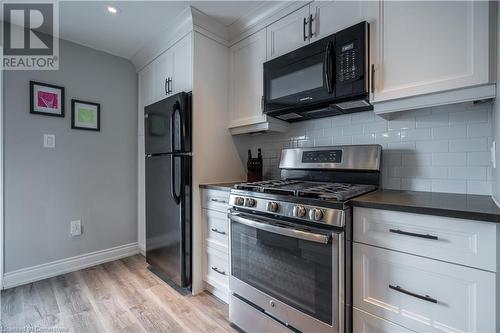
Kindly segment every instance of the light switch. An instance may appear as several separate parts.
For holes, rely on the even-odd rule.
[[[44,140],[43,147],[46,148],[55,148],[55,135],[53,134],[44,134]]]

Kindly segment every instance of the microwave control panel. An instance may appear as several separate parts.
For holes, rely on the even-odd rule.
[[[361,74],[360,61],[360,52],[357,41],[351,41],[351,42],[342,44],[337,47],[337,81],[338,83],[354,81],[360,78]]]
[[[318,151],[309,151],[303,152],[302,159],[302,163],[341,163],[342,159],[342,150],[322,150]]]

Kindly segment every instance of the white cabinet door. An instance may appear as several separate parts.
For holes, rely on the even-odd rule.
[[[263,64],[266,59],[266,31],[264,29],[243,40],[231,47],[230,52],[230,79],[229,128],[264,122],[266,117],[262,112],[263,76]]]
[[[267,61],[273,58],[284,54],[296,49],[309,43],[308,32],[309,26],[304,20],[309,20],[309,6],[307,5],[272,24],[267,27]]]
[[[372,97],[373,102],[377,102],[450,90],[490,83],[490,27],[491,21],[488,1],[382,1],[380,7],[379,48],[375,63],[375,91]]]
[[[183,91],[187,92],[192,90],[192,70],[193,66],[192,47],[192,36],[193,35],[189,34],[175,44],[171,49],[173,65],[172,78],[172,95]]]
[[[364,20],[366,20],[364,7],[370,5],[367,1],[350,1],[335,0],[331,1],[315,1],[311,3],[311,15],[313,16],[312,35],[311,41],[325,37],[341,30],[347,28]]]
[[[409,333],[414,332],[407,329],[380,318],[372,315],[353,307],[353,332],[358,333]]]
[[[393,251],[357,243],[353,243],[353,305],[357,308],[417,332],[495,332],[496,290],[494,273]]]
[[[150,64],[145,67],[139,72],[139,105],[141,109],[139,112],[139,117],[144,115],[143,111],[143,107],[152,103],[154,99],[154,75],[153,64]],[[139,119],[139,123],[143,122],[143,119]]]
[[[169,82],[166,80],[172,80],[173,74],[173,58],[171,48],[163,53],[157,58],[153,61],[154,79],[154,89],[153,87],[154,95],[154,102],[158,101],[168,96],[169,86]]]

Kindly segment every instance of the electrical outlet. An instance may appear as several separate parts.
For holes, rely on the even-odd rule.
[[[55,148],[55,135],[53,134],[44,134],[43,139],[44,139],[43,146],[45,148]]]
[[[70,222],[70,232],[71,236],[78,236],[82,234],[81,223],[81,221],[79,220],[75,220]]]

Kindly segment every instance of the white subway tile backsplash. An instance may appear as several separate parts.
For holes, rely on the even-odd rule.
[[[432,163],[432,155],[429,153],[419,153],[421,154],[413,153],[404,153],[402,157],[402,165],[405,166],[417,166],[415,165],[424,166],[430,166]]]
[[[433,179],[432,181],[431,188],[432,192],[462,193],[461,194],[467,193],[467,182],[464,180],[453,180],[437,179]]]
[[[441,127],[445,126],[448,127],[449,125],[449,113],[433,113],[429,115],[419,116],[416,117],[416,127],[419,128],[426,128]]]
[[[242,158],[246,159],[246,149],[251,148],[256,152],[257,148],[262,148],[264,157],[264,172],[266,179],[280,177],[278,169],[280,150],[286,147],[293,148],[297,147],[378,143],[383,147],[382,166],[382,188],[442,192],[485,194],[491,193],[492,173],[489,149],[492,139],[492,119],[491,104],[474,105],[470,103],[466,103],[404,112],[392,115],[389,121],[376,115],[372,112],[365,112],[307,121],[292,124],[286,133],[278,134],[269,133],[257,136],[240,136],[236,142]]]
[[[314,139],[314,146],[326,146],[331,145],[333,144],[333,140],[332,137],[318,137]]]
[[[490,152],[471,152],[467,153],[467,165],[472,166],[490,166],[491,164],[491,157]]]
[[[416,191],[431,191],[432,185],[432,180],[428,179],[408,178],[403,178],[401,181],[401,190]]]
[[[485,195],[491,195],[492,189],[492,183],[487,181],[474,181],[470,180],[472,181],[467,181],[467,193],[472,194]]]
[[[460,179],[481,180],[486,180],[487,178],[487,168],[485,167],[450,167],[448,177],[451,179]]]
[[[450,144],[449,149],[450,152],[467,152],[484,151],[488,151],[488,141],[486,137],[481,138],[476,138],[458,139],[450,140]]]
[[[334,137],[333,139],[333,143],[336,145],[348,145],[352,144],[352,136],[345,136],[341,137]]]
[[[343,136],[356,135],[363,134],[363,125],[361,124],[353,124],[351,125],[346,125],[342,127],[342,130]]]
[[[401,139],[404,141],[410,141],[410,140],[414,141],[427,140],[431,139],[431,129],[429,128],[419,128],[421,129],[417,129],[405,130],[401,131]]]
[[[466,153],[433,153],[432,158],[432,165],[441,166],[465,166],[467,162],[467,157]]]
[[[427,141],[420,141],[415,143],[416,145],[416,151],[421,152],[448,152],[449,150],[449,141],[447,140],[431,140]]]
[[[475,123],[488,122],[489,116],[489,110],[486,108],[478,108],[468,111],[454,112],[450,113],[450,124],[456,124],[472,122]]]
[[[372,123],[364,124],[364,132],[365,134],[372,133],[387,132],[388,128],[387,122],[374,122]]]
[[[396,119],[388,121],[388,130],[391,131],[403,130],[410,129],[414,129],[415,127],[415,118],[411,117],[413,118],[404,118]]]
[[[468,127],[468,137],[474,138],[475,137],[491,137],[492,133],[492,125],[489,121],[488,123],[473,124],[469,124]]]
[[[450,139],[461,138],[466,137],[467,133],[467,129],[466,125],[460,125],[462,126],[444,127],[437,127],[432,129],[432,137],[435,139]]]

